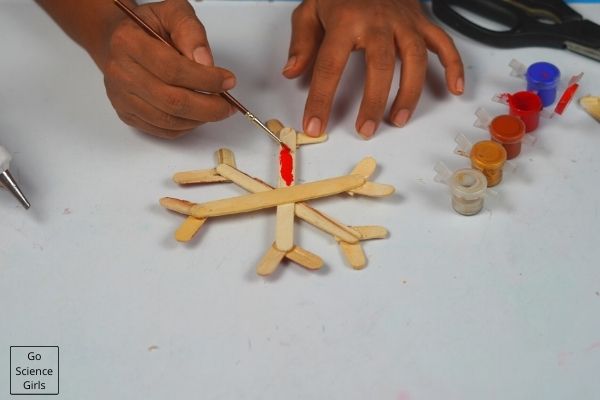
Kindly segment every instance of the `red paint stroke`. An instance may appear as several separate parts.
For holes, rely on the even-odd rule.
[[[570,103],[579,87],[580,86],[576,83],[568,87],[563,94],[560,99],[555,108],[554,112],[557,114],[562,115],[566,108]]]
[[[294,179],[293,172],[293,158],[291,154],[291,149],[283,144],[280,151],[280,174],[281,178],[285,181],[286,185],[289,186],[293,183]]]

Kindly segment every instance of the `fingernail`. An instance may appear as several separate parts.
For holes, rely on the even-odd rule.
[[[213,64],[212,56],[210,51],[207,47],[203,46],[196,48],[193,52],[193,57],[194,61],[202,65],[208,66],[212,66]]]
[[[316,137],[320,136],[321,132],[321,123],[320,119],[316,117],[312,117],[309,121],[308,125],[307,126],[306,132],[309,136]]]
[[[295,66],[297,60],[296,56],[291,56],[288,60],[285,66],[283,67],[282,72],[285,72]]]
[[[236,81],[234,77],[228,77],[230,78],[226,78],[223,82],[222,87],[224,90],[228,90],[234,87],[236,83]]]
[[[230,108],[229,115],[227,116],[231,116],[234,115],[237,111],[237,109],[232,106]]]
[[[363,123],[358,132],[364,139],[371,139],[375,132],[376,128],[376,124],[373,120],[368,120]]]
[[[393,124],[399,127],[404,127],[408,121],[408,120],[410,116],[410,111],[406,109],[401,109],[395,116],[392,121]]]
[[[457,79],[456,84],[456,91],[459,93],[463,93],[464,91],[464,79],[461,77]]]

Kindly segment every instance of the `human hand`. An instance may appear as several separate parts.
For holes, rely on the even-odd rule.
[[[145,132],[163,138],[176,138],[204,123],[221,120],[235,113],[235,109],[217,93],[230,89],[235,86],[235,76],[226,69],[215,67],[204,27],[197,18],[191,5],[185,0],[167,0],[163,2],[139,6],[134,9],[137,15],[165,38],[170,38],[171,42],[183,55],[152,37],[132,21],[127,18],[120,19],[115,25],[108,38],[104,61],[99,63],[103,72],[107,94],[118,115],[124,122]]]
[[[395,67],[396,55],[402,60],[400,86],[389,114],[389,121],[400,128],[405,125],[415,109],[425,80],[427,64],[427,49],[436,53],[445,69],[447,86],[450,92],[456,95],[462,94],[464,87],[464,72],[460,56],[450,37],[440,28],[428,20],[423,14],[418,0],[304,0],[294,11],[292,17],[292,35],[288,61],[283,70],[284,77],[294,78],[306,71],[314,60],[314,68],[303,120],[304,131],[311,136],[318,136],[325,130],[329,117],[333,99],[342,73],[351,51],[364,50],[366,62],[366,81],[362,100],[355,125],[358,132],[365,140],[372,137],[384,115]]]

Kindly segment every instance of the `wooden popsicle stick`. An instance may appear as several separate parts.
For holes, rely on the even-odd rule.
[[[382,239],[387,238],[389,233],[385,227],[379,226],[354,226],[350,227],[361,234],[361,240]]]
[[[188,215],[189,212],[194,203],[185,200],[168,197],[160,198],[160,205],[167,209],[171,211],[177,212],[181,214]]]
[[[175,239],[180,242],[188,242],[196,235],[207,219],[205,218],[199,219],[194,217],[188,216],[185,220],[179,227],[175,233]]]
[[[339,244],[342,251],[347,261],[353,269],[359,270],[364,268],[366,265],[366,257],[364,251],[360,242],[352,244],[341,241],[340,240]]]
[[[277,206],[276,216],[275,247],[280,250],[285,251],[290,251],[294,246],[294,227],[295,203],[288,203]],[[279,136],[282,141],[290,150],[290,154],[292,162],[292,180],[289,186],[280,173],[278,187],[283,188],[293,186],[295,180],[296,148],[296,132],[290,128],[284,128],[279,132]]]
[[[275,134],[279,136],[280,131],[284,128],[284,126],[279,120],[275,119],[271,119],[266,122],[266,124],[267,128]]]
[[[232,151],[226,148],[221,148],[215,152],[215,156],[216,162],[217,165],[221,164],[225,164],[230,166],[234,168],[236,168],[235,156],[234,155]]]
[[[327,141],[328,137],[329,136],[325,133],[324,132],[321,136],[315,137],[309,136],[304,133],[300,132],[297,135],[297,148],[301,145],[313,144],[320,143]]]
[[[228,179],[223,177],[217,173],[216,169],[212,169],[202,170],[196,170],[180,172],[176,173],[173,177],[173,181],[179,184],[186,184],[209,183],[226,182],[230,182]]]
[[[391,185],[372,182],[367,181],[365,184],[358,188],[351,190],[349,194],[355,194],[372,197],[385,197],[391,195],[395,192],[395,188]]]
[[[217,165],[217,171],[223,176],[228,178],[234,183],[244,189],[252,193],[256,193],[272,191],[275,188],[260,179],[251,176],[235,168],[225,164]]]
[[[372,157],[369,156],[362,159],[354,168],[351,172],[352,175],[356,174],[363,176],[367,180],[373,174],[376,169],[377,163],[376,165],[376,160]]]
[[[256,270],[258,275],[265,276],[272,274],[277,268],[285,256],[287,252],[279,250],[273,245],[269,247],[269,248],[259,263]]]
[[[261,192],[198,204],[193,205],[189,210],[187,214],[199,218],[221,216],[255,211],[287,203],[292,203],[331,196],[337,194],[349,191],[363,185],[365,182],[364,178],[358,175],[348,175],[282,188],[278,188],[268,192]]]
[[[308,269],[313,270],[317,270],[321,268],[324,264],[323,260],[319,256],[304,249],[296,245],[291,251],[287,252],[285,256],[292,261]]]
[[[295,210],[297,216],[306,222],[327,233],[328,233],[337,239],[338,238],[349,243],[357,243],[361,237],[360,233],[347,226],[326,214],[317,210],[305,203],[297,203]]]
[[[316,210],[305,203],[296,203],[295,214],[300,218],[329,234],[342,240],[351,243],[356,243],[361,235],[355,231],[327,215]],[[217,170],[222,176],[226,177],[239,186],[251,192],[255,193],[268,191],[273,189],[270,185],[256,178],[250,176],[234,168],[224,165],[218,165]]]

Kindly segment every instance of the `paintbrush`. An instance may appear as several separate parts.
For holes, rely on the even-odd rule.
[[[283,147],[287,147],[280,139],[277,135],[276,135],[259,119],[230,94],[226,91],[219,93],[217,93],[238,110],[249,120],[261,128]],[[135,22],[145,31],[152,36],[166,45],[172,48],[180,54],[182,53],[172,45],[146,23],[131,9],[119,0],[114,0],[114,3],[129,17]]]

